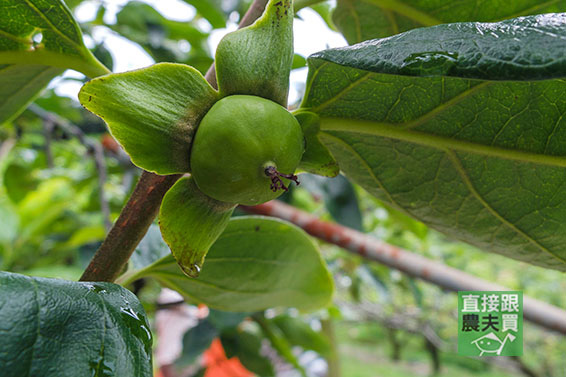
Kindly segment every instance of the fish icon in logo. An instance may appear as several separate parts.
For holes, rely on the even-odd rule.
[[[507,334],[507,335],[502,342],[497,335],[492,332],[489,333],[471,342],[473,344],[481,351],[479,356],[482,356],[484,353],[500,355],[502,351],[507,340],[514,341],[516,337],[511,334]]]

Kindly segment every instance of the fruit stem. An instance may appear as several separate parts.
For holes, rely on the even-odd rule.
[[[278,172],[275,166],[267,166],[265,169],[265,174],[271,179],[271,183],[270,187],[273,192],[275,192],[279,189],[283,189],[284,191],[288,191],[288,188],[281,179],[281,177],[294,181],[298,186],[300,183],[296,175],[292,174],[285,174]]]

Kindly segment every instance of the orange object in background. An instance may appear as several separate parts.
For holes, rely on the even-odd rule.
[[[121,147],[120,146],[117,142],[110,134],[107,133],[102,136],[101,143],[104,149],[106,150],[114,153],[118,153]]]
[[[204,354],[204,363],[207,368],[204,377],[252,377],[255,375],[246,369],[241,363],[237,357],[227,359],[225,352],[219,339],[217,337],[212,343],[209,349]]]

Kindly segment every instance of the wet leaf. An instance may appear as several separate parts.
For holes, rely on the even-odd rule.
[[[0,272],[0,329],[2,333],[0,363],[3,367],[3,376],[9,377],[34,376],[42,377],[113,376],[135,377],[152,376],[151,348],[152,340],[144,310],[134,294],[119,286],[109,283],[79,283],[56,279],[34,278],[6,272]]]

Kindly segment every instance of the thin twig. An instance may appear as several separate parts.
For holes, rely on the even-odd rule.
[[[157,214],[162,200],[165,194],[182,175],[161,176],[144,171],[141,176],[131,196],[121,212],[117,220],[81,277],[80,281],[114,281],[124,269],[136,246],[141,240]],[[260,16],[259,9],[265,9],[268,0],[255,0],[241,21],[252,22]],[[212,66],[204,77],[214,87],[216,87],[216,75]]]
[[[322,240],[339,246],[353,253],[396,269],[410,275],[432,283],[443,288],[454,291],[504,291],[510,289],[466,273],[462,271],[428,259],[420,255],[386,243],[371,236],[337,224],[323,221],[310,214],[278,201],[274,200],[254,207],[240,206],[246,212],[276,217],[290,221],[303,229],[308,233]],[[555,306],[523,295],[523,308],[524,318],[546,328],[566,335],[566,311]]]
[[[4,141],[4,142],[0,144],[0,160],[9,153],[16,143],[16,140],[13,138],[9,138]]]
[[[97,173],[100,206],[106,230],[108,231],[111,226],[109,205],[106,199],[104,187],[107,177],[106,166],[102,147],[100,143],[84,134],[80,128],[67,120],[53,113],[49,112],[32,103],[28,108],[29,110],[44,120],[45,124],[46,148],[46,152],[48,155],[48,166],[52,167],[52,159],[50,147],[50,140],[54,125],[58,127],[68,134],[76,138],[87,150],[93,157]]]
[[[47,166],[50,170],[54,167],[53,156],[51,146],[52,136],[55,124],[49,119],[45,119],[43,123],[43,128],[45,144],[44,148],[46,157]]]

